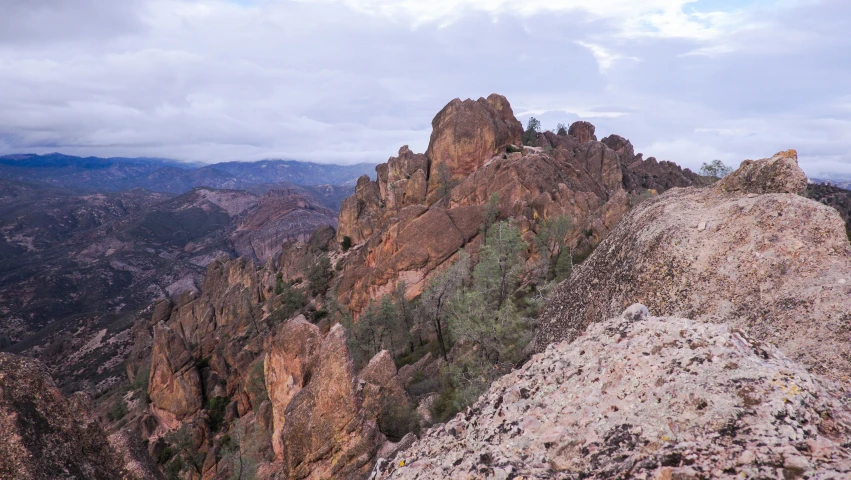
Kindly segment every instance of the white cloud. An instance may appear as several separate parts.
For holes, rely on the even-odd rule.
[[[649,35],[664,37],[704,38],[716,36],[726,29],[735,27],[738,10],[705,12],[689,11],[688,6],[698,0],[597,0],[590,2],[586,0],[438,0],[423,1],[419,0],[325,0],[342,4],[361,12],[398,20],[411,21],[415,26],[437,21],[444,25],[458,21],[471,12],[482,12],[496,16],[511,16],[530,17],[543,14],[560,13],[579,13],[587,15],[591,19],[616,19],[622,24],[621,33],[626,36]]]
[[[0,29],[0,153],[60,151],[88,155],[147,155],[206,161],[279,157],[338,162],[383,161],[405,143],[422,152],[427,144],[432,116],[454,97],[475,98],[495,92],[506,95],[523,121],[533,114],[551,128],[557,123],[589,118],[598,126],[598,136],[619,132],[646,154],[695,166],[717,157],[734,164],[747,157],[766,156],[780,149],[797,148],[806,168],[851,169],[851,91],[843,79],[851,76],[847,55],[851,3],[838,1],[750,0],[746,2],[667,0],[467,0],[229,0],[129,0],[121,2],[46,0],[5,0]]]

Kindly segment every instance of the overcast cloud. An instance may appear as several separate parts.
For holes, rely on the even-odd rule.
[[[534,114],[548,128],[581,119],[595,123],[599,137],[615,132],[630,139],[639,152],[692,167],[716,158],[735,165],[744,158],[762,158],[782,149],[797,148],[802,166],[812,176],[827,172],[851,173],[851,7],[847,0],[593,0],[131,0],[0,0],[0,153],[47,152],[105,156],[155,156],[206,162],[284,158],[340,163],[384,161],[404,143],[421,152],[427,145],[433,116],[452,98],[477,98],[495,92],[506,95],[523,122]]]

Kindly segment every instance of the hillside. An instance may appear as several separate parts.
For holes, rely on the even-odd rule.
[[[200,188],[179,196],[135,189],[127,192],[87,194],[55,188],[0,180],[0,305],[0,348],[44,359],[68,390],[109,388],[133,339],[127,334],[138,313],[159,298],[174,296],[188,290],[198,290],[208,264],[219,256],[244,256],[258,262],[268,262],[287,242],[306,239],[317,227],[336,224],[336,212],[305,190],[271,190],[259,195],[246,192]]]

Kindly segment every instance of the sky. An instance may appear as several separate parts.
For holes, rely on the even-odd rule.
[[[846,0],[124,0],[0,0],[0,154],[29,152],[105,156],[153,156],[200,162],[281,158],[334,163],[383,162],[405,144],[417,152],[426,150],[433,116],[453,98],[480,98],[496,92],[506,96],[522,123],[535,115],[547,129],[582,119],[596,124],[598,138],[615,133],[630,139],[638,152],[693,168],[717,158],[731,165],[791,148],[798,149],[800,164],[811,177],[829,173],[851,175],[851,28],[851,3]]]

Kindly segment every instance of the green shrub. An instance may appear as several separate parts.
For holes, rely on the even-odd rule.
[[[136,373],[133,381],[130,388],[139,392],[147,393],[150,373],[150,360],[146,361],[148,362],[142,364],[139,368]]]
[[[179,457],[173,461],[166,466],[165,471],[166,478],[169,480],[180,480],[180,473],[184,470],[185,466],[181,458]]]
[[[196,361],[196,367],[199,371],[205,368],[209,368],[211,358],[212,357],[208,356]]]
[[[207,400],[205,407],[208,413],[210,427],[213,432],[217,432],[223,424],[225,416],[225,410],[229,402],[227,397],[217,396]]]
[[[389,440],[396,442],[400,440],[408,433],[412,433],[419,435],[421,428],[421,419],[415,407],[410,402],[400,403],[391,399],[384,402],[384,407],[378,417],[378,422],[379,430],[386,435]]]
[[[312,296],[316,296],[325,293],[328,289],[330,280],[333,276],[333,273],[329,257],[323,253],[307,266],[306,276],[309,283],[309,291]]]
[[[158,457],[156,461],[160,464],[165,464],[174,457],[175,453],[175,449],[167,445],[162,451]]]
[[[352,239],[348,236],[344,236],[342,241],[341,243],[341,247],[344,252],[348,251],[351,248],[352,244]]]
[[[110,421],[116,421],[121,419],[128,413],[128,409],[125,403],[123,398],[118,398],[113,404],[110,409],[108,413],[108,417]]]
[[[280,295],[284,291],[284,287],[283,274],[279,271],[276,276],[276,282],[275,293],[276,295]]]
[[[255,409],[264,401],[269,399],[265,384],[264,367],[263,361],[257,361],[251,369],[246,390],[251,398],[253,405]]]

